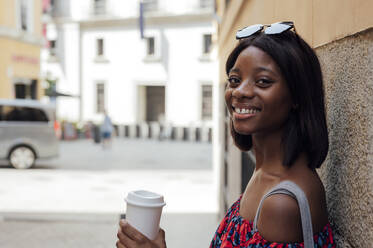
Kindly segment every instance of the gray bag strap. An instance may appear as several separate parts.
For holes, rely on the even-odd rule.
[[[308,202],[304,192],[294,183],[290,181],[283,181],[274,187],[263,196],[258,207],[254,220],[253,225],[253,230],[257,232],[257,222],[264,200],[268,197],[275,194],[285,194],[290,196],[296,199],[298,203],[300,211],[301,217],[304,246],[306,248],[313,248],[314,246],[312,225],[312,221]]]

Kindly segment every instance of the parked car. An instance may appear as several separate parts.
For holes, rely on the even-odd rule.
[[[55,127],[59,126],[55,122],[55,108],[50,105],[43,104],[36,100],[6,99],[0,99],[0,159],[8,159],[11,165],[18,169],[26,169],[31,167],[35,164],[35,160],[41,158],[49,158],[58,156],[58,142]]]

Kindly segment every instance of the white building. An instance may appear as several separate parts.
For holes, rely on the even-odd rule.
[[[57,90],[62,93],[73,95],[75,97],[57,97],[57,114],[59,119],[74,122],[101,121],[105,108],[116,125],[131,125],[147,122],[163,121],[174,126],[186,127],[193,126],[212,126],[212,111],[213,85],[218,76],[218,66],[216,52],[211,43],[216,31],[213,24],[214,8],[214,1],[210,0],[144,0],[143,5],[145,26],[144,31],[145,38],[141,40],[139,28],[139,0],[54,0],[44,17],[46,25],[46,36],[49,41],[49,48],[42,51],[42,77],[51,80],[57,80]]]

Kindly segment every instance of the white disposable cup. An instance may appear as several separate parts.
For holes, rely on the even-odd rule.
[[[155,239],[159,231],[159,226],[162,210],[166,204],[164,200],[163,196],[153,192],[142,190],[130,191],[125,199],[127,203],[126,219],[130,225],[131,225],[151,240]]]

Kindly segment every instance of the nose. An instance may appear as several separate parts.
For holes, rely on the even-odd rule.
[[[250,82],[252,81],[247,80],[243,81],[242,81],[240,85],[233,89],[232,96],[238,98],[242,98],[244,97],[249,98],[253,98],[254,96],[254,84]]]

